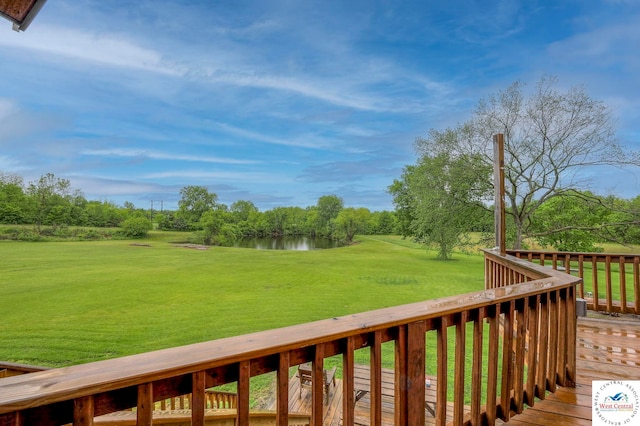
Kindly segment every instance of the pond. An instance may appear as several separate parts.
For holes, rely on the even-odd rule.
[[[341,242],[330,239],[319,237],[295,236],[272,237],[263,238],[246,238],[236,241],[233,247],[252,248],[266,250],[298,250],[302,251],[334,248],[343,246]]]

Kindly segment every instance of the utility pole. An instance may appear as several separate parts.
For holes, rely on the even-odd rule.
[[[493,138],[494,148],[494,186],[495,212],[494,221],[496,245],[499,248],[501,257],[506,255],[506,235],[505,204],[504,200],[505,196],[504,173],[504,134],[495,134]]]

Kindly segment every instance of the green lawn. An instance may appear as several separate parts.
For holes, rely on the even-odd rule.
[[[434,261],[434,254],[398,237],[358,237],[358,244],[344,248],[303,252],[211,247],[208,251],[177,247],[171,242],[185,240],[183,234],[155,232],[145,241],[51,242],[0,242],[0,360],[51,366],[63,366],[143,352],[412,302],[483,289],[483,256],[458,254],[452,262]]]

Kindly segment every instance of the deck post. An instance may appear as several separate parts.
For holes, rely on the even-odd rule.
[[[493,136],[494,148],[494,186],[495,208],[494,206],[495,215],[494,219],[495,223],[495,232],[496,246],[499,247],[501,257],[506,255],[506,234],[505,227],[506,223],[505,214],[505,205],[504,200],[505,192],[504,177],[505,179],[504,168],[504,134],[497,134]]]
[[[290,357],[290,352],[284,352],[279,355],[278,360],[277,383],[277,399],[276,420],[277,426],[288,426],[289,408],[289,379]]]

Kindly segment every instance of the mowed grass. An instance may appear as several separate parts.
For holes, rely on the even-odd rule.
[[[145,241],[49,242],[30,243],[0,241],[0,360],[48,366],[64,366],[144,352],[311,321],[483,289],[483,256],[458,254],[452,262],[434,261],[435,255],[400,237],[358,237],[358,244],[337,249],[310,251],[279,251],[212,247],[205,251],[175,246],[173,242],[185,239],[182,234],[155,232]]]

